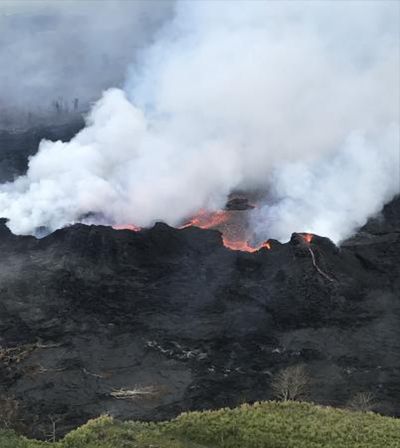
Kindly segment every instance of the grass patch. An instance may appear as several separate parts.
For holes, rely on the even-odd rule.
[[[243,405],[237,408],[212,411],[184,413],[177,418],[168,422],[156,423],[122,422],[103,416],[93,420],[68,434],[63,440],[54,444],[27,440],[9,431],[0,432],[0,448],[7,448],[233,448],[374,448],[378,447],[393,448],[400,448],[400,420],[369,413],[354,412],[319,406],[307,403],[287,402],[264,402],[251,405]]]

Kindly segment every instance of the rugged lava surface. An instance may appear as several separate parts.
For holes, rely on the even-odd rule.
[[[0,345],[3,349],[0,364],[1,393],[19,401],[33,433],[46,424],[49,415],[59,415],[59,430],[66,430],[91,417],[106,412],[125,418],[155,419],[172,417],[183,410],[218,407],[271,397],[270,378],[278,370],[291,364],[306,363],[313,379],[311,400],[338,405],[344,404],[355,392],[370,391],[376,394],[379,411],[400,415],[400,202],[398,198],[385,208],[382,218],[371,221],[353,238],[338,248],[326,238],[314,236],[310,246],[296,233],[286,245],[271,240],[271,248],[249,253],[224,248],[220,232],[191,227],[175,229],[161,223],[140,232],[97,226],[76,225],[57,231],[41,240],[11,235],[3,220],[0,227]],[[111,395],[114,390],[148,386],[158,392],[136,400],[117,399]],[[313,250],[317,264],[333,281],[316,271],[308,247]]]

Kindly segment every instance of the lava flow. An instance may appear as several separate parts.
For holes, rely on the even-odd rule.
[[[124,225],[115,225],[112,227],[116,230],[130,230],[136,232],[140,231],[141,229],[141,227],[136,226],[132,224],[126,224]]]
[[[271,248],[269,241],[267,241],[263,242],[260,246],[256,247],[252,246],[246,241],[233,241],[229,240],[223,236],[223,242],[224,246],[229,248],[233,250],[236,250],[250,252],[255,252],[259,250],[264,248],[270,250]]]
[[[257,246],[252,245],[248,242],[249,236],[245,210],[223,210],[212,212],[207,211],[202,209],[196,214],[179,227],[180,230],[191,226],[203,229],[215,229],[221,232],[224,246],[230,249],[248,252],[255,252],[261,249],[271,249],[271,245],[268,240]],[[132,224],[127,224],[123,225],[116,225],[112,227],[117,230],[123,230],[125,229],[137,232],[141,230],[141,228]]]
[[[229,219],[229,215],[228,212],[224,211],[208,212],[202,209],[193,217],[190,220],[180,227],[181,229],[192,226],[198,227],[204,229],[208,229],[216,227],[226,223]]]
[[[209,212],[202,210],[194,216],[186,223],[180,227],[181,229],[193,226],[205,229],[214,229],[218,230],[222,233],[223,243],[225,247],[235,250],[250,252],[255,252],[263,248],[268,249],[272,249],[270,244],[267,240],[258,246],[253,246],[248,242],[247,233],[247,227],[244,219],[246,216],[245,212],[241,210],[236,210]]]

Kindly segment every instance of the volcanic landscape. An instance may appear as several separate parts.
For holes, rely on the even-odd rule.
[[[210,215],[201,211],[177,229],[159,222],[150,228],[139,229],[128,223],[117,228],[79,224],[60,229],[42,238],[12,235],[4,218],[0,226],[1,267],[0,272],[0,394],[20,402],[26,432],[42,438],[49,416],[57,416],[59,431],[64,432],[102,413],[129,419],[167,419],[185,410],[216,408],[272,398],[271,378],[279,370],[293,364],[305,364],[311,375],[310,400],[341,407],[357,392],[371,392],[376,398],[376,410],[385,414],[400,416],[400,198],[396,198],[352,237],[337,246],[322,235],[305,234],[300,227],[286,244],[271,239],[254,248],[246,239],[245,218],[254,205],[252,199],[242,193],[232,196],[225,209]],[[69,140],[83,124],[79,119],[68,123],[10,133],[5,131],[0,134],[1,160],[0,165],[1,183],[26,171],[28,154],[34,154],[42,137]],[[123,399],[123,390],[140,390],[143,394],[137,400]]]

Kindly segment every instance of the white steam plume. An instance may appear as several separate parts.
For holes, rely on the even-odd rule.
[[[400,148],[398,127],[392,125],[376,138],[367,140],[361,132],[354,132],[336,152],[311,164],[301,162],[291,163],[275,170],[272,174],[271,182],[270,201],[252,214],[252,222],[256,240],[261,240],[266,233],[271,238],[286,241],[294,230],[328,236],[337,243],[349,236],[366,223],[368,217],[381,211],[382,205],[389,201],[399,192],[400,180]]]
[[[0,186],[0,215],[10,219],[9,226],[15,233],[31,233],[41,225],[51,230],[82,219],[89,214],[98,222],[147,226],[160,219],[174,225],[200,208],[214,209],[223,206],[229,192],[237,188],[269,188],[269,204],[260,210],[255,228],[260,239],[275,235],[285,241],[292,231],[310,229],[340,241],[399,192],[397,151],[399,110],[398,3],[389,2],[178,2],[174,19],[159,33],[157,41],[142,54],[138,64],[130,71],[124,92],[117,89],[107,91],[93,109],[87,121],[87,127],[68,143],[43,141],[36,156],[30,160],[28,172],[14,182]]]

